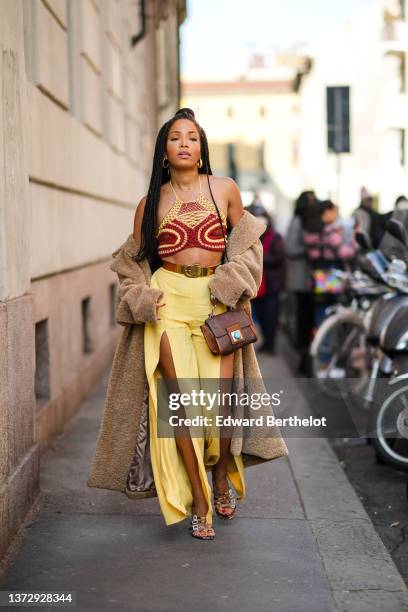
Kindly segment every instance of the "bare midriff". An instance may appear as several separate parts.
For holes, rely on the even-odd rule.
[[[179,253],[169,256],[161,260],[181,265],[186,265],[194,263],[197,263],[203,266],[213,266],[222,262],[222,252],[213,253],[205,249],[195,248],[187,248]]]

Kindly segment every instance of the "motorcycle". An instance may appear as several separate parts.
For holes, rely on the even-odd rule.
[[[378,350],[385,357],[390,376],[388,381],[381,386],[373,403],[373,391],[370,398],[372,402],[369,420],[369,437],[379,460],[408,473],[408,276],[407,263],[400,259],[393,259],[382,272],[382,278],[393,291],[386,300],[384,295],[374,306],[367,338],[372,343],[378,343]],[[408,248],[408,237],[402,222],[392,219],[388,222],[387,231]]]

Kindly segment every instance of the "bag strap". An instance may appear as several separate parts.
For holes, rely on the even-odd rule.
[[[225,255],[228,262],[229,260],[226,251],[227,247],[224,230],[218,207],[215,201],[211,188],[208,174],[207,172],[207,177],[209,189],[210,193],[218,215],[223,236],[225,247]]]
[[[210,193],[214,204],[217,211],[223,236],[225,247],[225,255],[228,262],[230,260],[229,259],[227,255],[227,245],[225,237],[224,229],[220,215],[219,210],[214,198],[214,197],[211,189],[208,172],[207,175],[207,179]],[[249,316],[249,311],[246,309],[244,304],[241,304],[241,309],[245,311],[248,316]],[[228,309],[232,311],[236,310],[233,307],[227,306],[227,310]],[[212,309],[212,314],[215,308],[215,304]]]
[[[210,184],[209,177],[208,173],[207,172],[207,177],[208,185],[212,200],[214,204],[217,211],[222,233],[225,246],[225,256],[227,260],[228,262],[229,260],[227,254],[227,246],[225,236],[224,229],[219,211],[219,210],[212,192]],[[214,316],[213,312],[215,308],[216,305],[214,304],[211,311],[211,315]],[[233,308],[227,305],[227,309],[232,310],[233,310]]]

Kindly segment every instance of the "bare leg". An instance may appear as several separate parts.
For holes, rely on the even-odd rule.
[[[187,427],[177,427],[176,442],[178,448],[182,456],[191,485],[195,509],[196,513],[200,516],[205,516],[209,508],[203,490],[199,472],[198,464],[191,437],[185,434],[189,431]],[[166,382],[169,393],[180,393],[176,373],[169,340],[166,331],[161,335],[160,349],[159,368],[162,375]]]
[[[228,464],[233,458],[230,452],[231,437],[226,437],[227,431],[225,431],[220,438],[220,456],[219,460],[212,470],[214,488],[217,493],[225,492],[228,488],[227,473],[227,468]],[[227,355],[222,355],[221,360],[220,376],[221,382],[220,389],[222,393],[226,393],[231,392],[232,386],[233,369],[234,361],[234,352]],[[230,412],[228,401],[227,399],[220,407],[220,415],[227,416]]]

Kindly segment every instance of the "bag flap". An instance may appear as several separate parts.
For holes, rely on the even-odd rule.
[[[209,318],[205,321],[212,333],[217,337],[219,337],[226,334],[226,327],[234,324],[238,323],[241,328],[248,327],[250,324],[249,317],[247,313],[241,309],[236,310],[229,310],[224,313]]]

